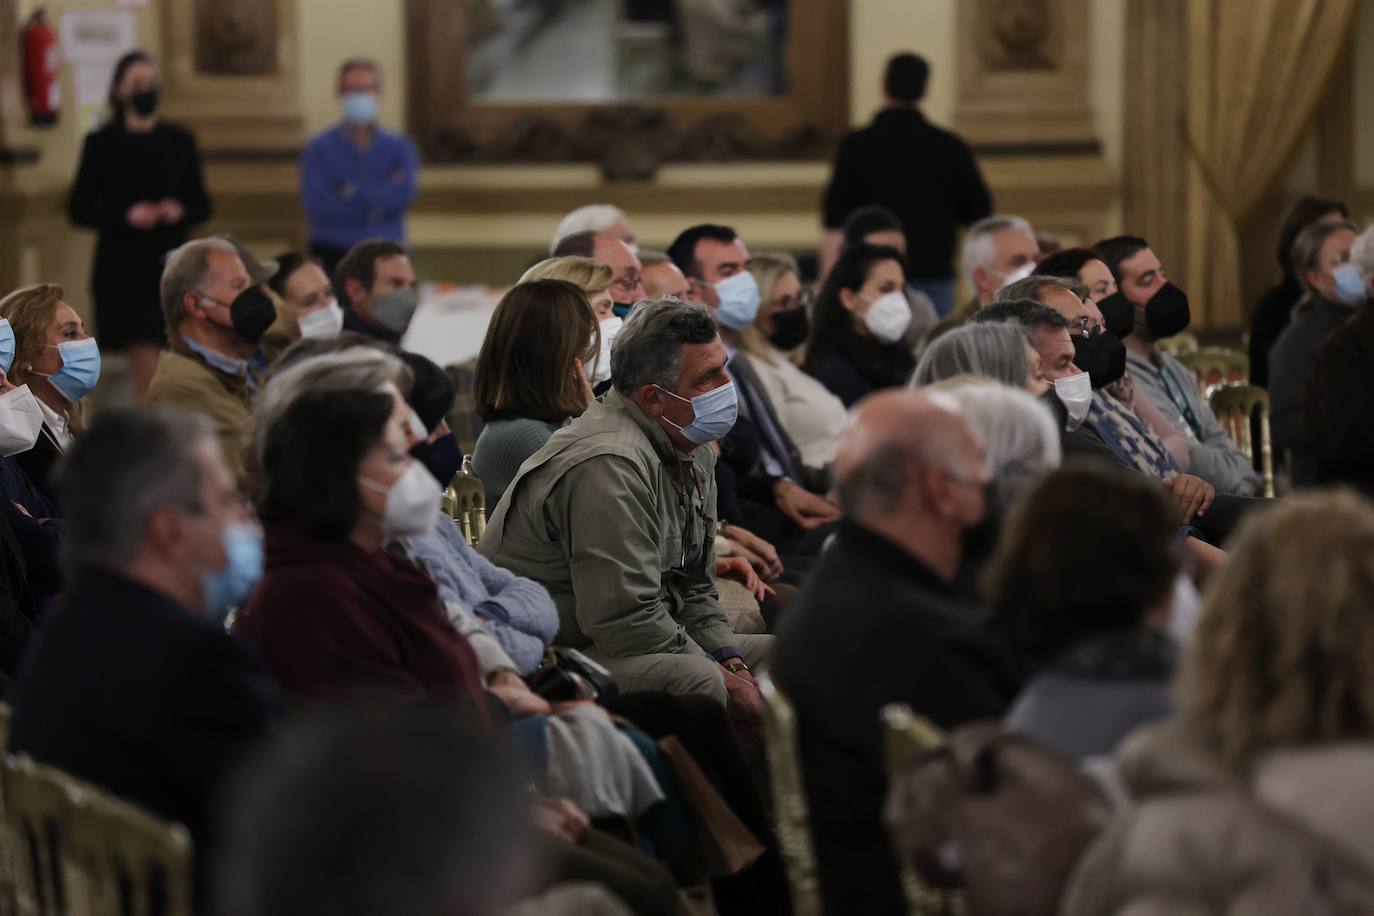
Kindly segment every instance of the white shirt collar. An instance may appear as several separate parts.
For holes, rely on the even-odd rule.
[[[41,399],[36,398],[44,419],[44,423],[52,433],[60,449],[64,451],[69,447],[72,441],[72,435],[68,429],[66,417],[54,410]]]

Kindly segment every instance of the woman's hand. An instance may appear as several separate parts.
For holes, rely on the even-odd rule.
[[[595,399],[594,392],[581,360],[577,358],[574,362],[573,372],[576,378],[583,402],[583,413],[592,404]]]
[[[768,597],[775,594],[774,590],[760,579],[747,559],[740,557],[718,557],[716,561],[717,567],[717,576],[731,579],[744,585],[761,604]]]

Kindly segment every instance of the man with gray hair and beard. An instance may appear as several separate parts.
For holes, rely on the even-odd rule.
[[[495,509],[478,549],[495,564],[546,586],[562,619],[557,643],[582,649],[612,672],[623,689],[712,695],[743,721],[757,721],[760,702],[751,669],[767,660],[772,636],[736,634],[718,602],[715,581],[716,488],[714,443],[731,430],[737,415],[736,393],[725,368],[728,357],[711,312],[701,304],[661,298],[639,304],[617,336],[611,355],[612,391],[552,438],[524,464]]]
[[[894,389],[864,398],[845,434],[834,466],[844,516],[834,544],[821,557],[799,599],[791,606],[775,652],[775,679],[795,704],[825,912],[895,915],[906,913],[896,860],[880,817],[886,783],[879,713],[889,703],[903,702],[945,730],[975,719],[999,718],[1017,688],[999,644],[977,627],[978,610],[962,603],[951,586],[961,559],[963,534],[983,520],[990,477],[982,444],[949,396]]]

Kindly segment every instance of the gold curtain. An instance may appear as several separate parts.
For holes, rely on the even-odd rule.
[[[1237,328],[1248,322],[1248,304],[1242,302],[1238,234],[1256,206],[1272,188],[1309,126],[1351,29],[1358,0],[1190,0],[1188,7],[1188,65],[1186,134],[1189,154],[1187,290],[1195,306],[1195,321],[1200,327]]]

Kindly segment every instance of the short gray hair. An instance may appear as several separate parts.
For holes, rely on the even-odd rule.
[[[718,334],[718,325],[712,312],[702,303],[684,301],[675,297],[666,297],[638,303],[615,338],[610,359],[612,380],[616,389],[624,395],[631,395],[645,384],[655,384],[671,392],[676,388],[680,369],[682,345],[711,343]]]
[[[550,253],[554,252],[562,240],[569,236],[583,232],[601,233],[618,223],[627,224],[627,217],[623,210],[611,204],[594,204],[577,208],[566,215],[557,228],[550,244]]]
[[[276,372],[260,393],[254,408],[250,431],[252,456],[261,467],[266,446],[266,434],[302,395],[308,392],[331,391],[378,391],[388,383],[395,384],[404,394],[412,374],[398,357],[372,347],[360,346],[341,351],[306,358]]]
[[[1076,278],[1037,274],[1033,274],[1024,278],[1005,285],[998,289],[994,296],[994,302],[1011,301],[1021,299],[1030,299],[1041,302],[1039,292],[1049,287],[1061,287],[1072,293],[1081,301],[1085,301],[1090,294],[1086,285]]]
[[[923,387],[960,375],[980,375],[1019,389],[1024,386],[1029,372],[1027,349],[1029,345],[1026,333],[1018,326],[1005,323],[966,324],[938,338],[927,346],[916,368],[912,381],[913,387]]]
[[[135,557],[146,541],[148,519],[155,510],[171,505],[193,513],[203,511],[201,466],[193,451],[208,441],[218,450],[213,425],[202,415],[175,411],[114,408],[100,411],[88,430],[76,439],[59,466],[58,487],[64,512],[63,557],[69,573],[88,566],[121,568]]]
[[[1374,224],[1358,235],[1351,248],[1350,259],[1367,283],[1374,274]]]
[[[640,261],[642,268],[647,268],[651,266],[657,266],[668,263],[672,263],[670,257],[664,252],[658,250],[642,249],[636,254]]]
[[[174,250],[167,255],[160,285],[160,298],[167,330],[173,333],[187,316],[183,300],[186,293],[200,290],[206,283],[212,270],[209,259],[212,252],[226,253],[239,257],[238,250],[234,244],[226,239],[212,237],[189,241]]]
[[[1062,458],[1061,441],[1049,408],[1023,389],[966,380],[940,389],[957,402],[961,413],[982,440],[987,467],[992,476],[995,497],[1004,509],[1044,474],[1060,465]]]
[[[1011,215],[991,215],[973,224],[966,234],[963,245],[962,260],[963,269],[972,285],[974,268],[988,267],[995,256],[995,245],[991,237],[997,232],[1009,229],[1023,231],[1034,237],[1034,230],[1030,223],[1022,217]]]

